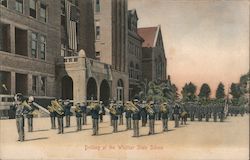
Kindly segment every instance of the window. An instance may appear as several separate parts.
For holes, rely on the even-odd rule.
[[[30,16],[34,18],[36,18],[36,0],[31,0],[29,1],[30,9]]]
[[[100,57],[100,51],[99,51],[97,52],[96,53],[96,57]]]
[[[95,21],[97,22],[94,24],[96,24],[95,28],[96,32],[95,30],[96,36],[96,40],[100,40],[100,26],[99,21]]]
[[[100,0],[96,0],[95,6],[95,10],[96,12],[100,12]]]
[[[46,46],[46,40],[45,36],[41,36],[40,39],[41,44],[40,45],[40,58],[44,60],[45,60]]]
[[[33,94],[36,93],[37,89],[37,76],[32,76],[32,90]]]
[[[15,5],[16,12],[17,11],[21,13],[23,13],[23,0],[16,0]]]
[[[61,15],[65,15],[65,0],[61,0]]]
[[[0,0],[0,5],[2,5],[6,7],[7,7],[7,0]]]
[[[37,40],[37,33],[32,33],[31,49],[31,54],[33,58],[37,58],[37,43],[38,45]]]
[[[41,90],[44,94],[45,96],[46,94],[46,77],[41,77]]]
[[[66,52],[66,45],[63,41],[61,44],[61,56],[65,57],[66,55],[67,57]]]
[[[46,12],[46,5],[44,4],[40,4],[40,16],[42,21],[45,22],[46,22],[47,17]]]

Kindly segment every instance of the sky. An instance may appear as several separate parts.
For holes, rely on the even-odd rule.
[[[221,81],[225,86],[226,93],[232,82],[238,82],[241,75],[247,73],[249,69],[249,0],[128,0],[128,9],[136,9],[139,18],[138,27],[147,27],[161,25],[162,32],[165,51],[167,59],[167,74],[171,76],[172,82],[176,84],[180,92],[185,83],[193,82],[197,87],[197,94],[203,83],[208,83],[212,91],[212,98],[215,94],[215,90]]]

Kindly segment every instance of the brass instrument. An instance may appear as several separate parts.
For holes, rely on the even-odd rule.
[[[52,100],[51,102],[53,110],[57,112],[59,115],[63,115],[64,111],[64,109],[56,100]]]
[[[74,109],[76,113],[77,113],[81,112],[80,105],[75,105],[75,109]]]
[[[47,108],[50,113],[54,112],[54,110],[52,106],[48,106]]]
[[[166,113],[168,112],[168,108],[167,104],[161,104],[160,109],[161,112]]]
[[[111,114],[116,115],[117,111],[116,113],[116,108],[113,106],[115,105],[111,106],[110,106],[109,110]]]
[[[94,109],[92,110],[97,110],[99,106],[96,102],[91,102],[89,107],[87,108],[90,108],[91,110]]]
[[[29,110],[33,110],[33,108],[26,102],[28,101],[23,101],[21,104],[22,106],[28,108]]]
[[[145,108],[150,115],[153,115],[154,113],[154,111],[152,107],[148,104],[146,104]]]
[[[131,110],[133,113],[138,112],[139,112],[138,106],[137,108],[131,101],[127,101],[125,105],[125,107],[127,110]]]

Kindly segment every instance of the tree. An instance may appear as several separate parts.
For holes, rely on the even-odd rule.
[[[205,84],[202,84],[199,95],[198,94],[199,98],[206,100],[209,99],[211,92],[211,90],[208,84],[207,83],[203,83]]]
[[[242,97],[243,93],[239,84],[237,83],[232,83],[230,89],[231,90],[230,93],[233,97],[233,98],[237,99],[240,98],[241,95]]]
[[[183,101],[195,101],[196,97],[196,95],[195,95],[197,87],[191,82],[188,84],[186,83],[184,87],[183,87],[181,92],[183,99]]]
[[[220,82],[216,90],[216,98],[219,99],[223,99],[225,96],[225,91],[223,83]]]

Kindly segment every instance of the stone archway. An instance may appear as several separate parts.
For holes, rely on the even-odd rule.
[[[104,102],[103,103],[106,107],[109,103],[110,95],[110,88],[109,84],[107,80],[102,80],[100,87],[100,100]]]
[[[91,77],[91,78],[88,79],[87,86],[87,100],[97,100],[97,84],[95,79]]]
[[[72,78],[68,76],[64,76],[62,79],[62,99],[68,99],[73,100],[73,82]]]

